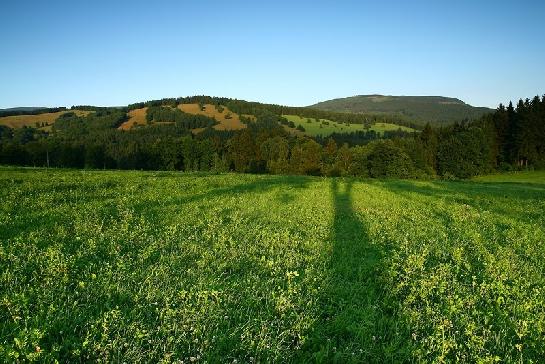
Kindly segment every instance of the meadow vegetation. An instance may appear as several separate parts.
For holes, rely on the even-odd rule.
[[[122,123],[117,129],[124,130],[129,130],[135,127],[140,126],[145,126],[147,123],[146,117],[148,108],[144,107],[145,108],[129,110],[127,114],[128,120]]]
[[[243,129],[247,126],[241,121],[241,116],[225,107],[226,106],[209,104],[190,103],[188,104],[179,104],[178,108],[184,112],[191,114],[202,115],[215,119],[218,123],[212,127],[217,130],[238,130]],[[199,132],[205,129],[203,128],[199,130]]]
[[[0,170],[0,361],[199,362],[447,362],[540,362],[545,355],[545,220],[545,179],[543,173],[526,173],[465,182],[388,180],[235,174],[27,169],[6,167]]]
[[[367,131],[373,131],[378,134],[382,134],[386,131],[396,131],[398,130],[409,133],[414,132],[416,130],[409,127],[388,123],[378,122],[370,125],[345,123],[326,119],[310,118],[303,117],[296,115],[283,115],[284,118],[294,123],[294,127],[303,127],[305,134],[313,136],[328,136],[334,133],[347,133]]]
[[[18,115],[4,116],[0,117],[0,124],[11,128],[15,128],[32,127],[37,128],[43,130],[51,130],[50,126],[51,127],[59,117],[66,114],[72,111],[59,111],[47,113],[35,114],[24,114]],[[78,110],[74,110],[73,113],[77,116],[85,116],[90,114],[90,111]]]

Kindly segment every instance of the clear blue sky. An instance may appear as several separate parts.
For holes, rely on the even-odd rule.
[[[3,0],[0,6],[0,108],[19,106],[70,106],[75,104],[120,105],[153,99],[201,94],[291,105],[306,105],[331,98],[374,93],[397,95],[439,95],[457,97],[473,105],[495,107],[498,103],[545,93],[545,1],[444,1],[440,0],[428,1],[240,1],[41,1]]]

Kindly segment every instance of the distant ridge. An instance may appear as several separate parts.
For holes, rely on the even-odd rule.
[[[441,96],[388,96],[376,94],[370,95],[361,95],[343,98],[339,98],[320,102],[308,107],[329,111],[359,113],[380,113],[400,115],[410,120],[423,122],[450,123],[467,119],[471,120],[479,117],[494,110],[484,107],[474,107],[456,98],[445,97]]]
[[[0,109],[0,111],[32,111],[41,109],[45,109],[47,107],[12,107],[14,108],[10,108]]]

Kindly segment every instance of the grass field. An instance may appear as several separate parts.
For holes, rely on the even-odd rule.
[[[224,174],[206,175],[158,172],[75,171],[1,168],[0,181],[0,361],[123,362],[445,362],[540,362],[545,356],[545,174],[529,173],[477,182],[370,180]]]
[[[13,128],[21,128],[25,126],[36,127],[37,122],[41,123],[45,122],[51,125],[44,127],[45,129],[50,130],[50,126],[54,123],[59,116],[65,113],[70,112],[74,112],[78,116],[83,116],[88,115],[92,111],[76,110],[69,110],[65,111],[61,111],[53,113],[46,113],[34,115],[20,115],[0,117],[0,125],[4,125]]]
[[[528,183],[541,182],[545,183],[545,171],[538,171],[526,172],[514,172],[497,174],[475,177],[474,180],[481,182],[500,182],[523,183]]]
[[[283,115],[283,117],[292,122],[297,126],[302,125],[305,129],[305,133],[312,136],[320,135],[325,136],[335,133],[348,133],[358,131],[365,131],[363,125],[359,124],[351,124],[339,123],[326,119],[320,119],[317,121],[313,118],[307,118],[294,115]],[[378,133],[382,133],[385,131],[392,131],[400,129],[404,131],[412,132],[415,129],[388,123],[376,123],[371,126],[369,130],[373,130]]]
[[[147,113],[147,107],[131,110],[127,114],[129,119],[123,123],[118,127],[118,129],[123,130],[129,130],[136,126],[141,125],[147,125],[146,115]]]

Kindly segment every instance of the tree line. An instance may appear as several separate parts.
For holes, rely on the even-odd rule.
[[[127,110],[139,109],[145,107],[155,107],[164,106],[174,108],[181,104],[199,104],[202,106],[206,104],[214,105],[217,107],[226,107],[230,110],[240,115],[260,115],[263,113],[272,113],[278,115],[298,115],[305,118],[334,120],[338,122],[355,124],[370,125],[377,122],[390,123],[409,127],[414,129],[421,130],[425,125],[416,120],[412,120],[400,115],[380,113],[348,113],[329,111],[304,107],[293,107],[274,104],[267,104],[221,97],[201,96],[190,96],[192,97],[168,98],[136,103],[128,105]]]
[[[213,126],[217,124],[216,120],[208,116],[196,114],[191,114],[183,112],[179,109],[165,106],[151,106],[147,108],[146,119],[148,123],[155,122],[173,122],[177,124],[181,127],[187,129],[204,128]]]
[[[131,105],[127,108],[97,108],[94,113],[79,117],[73,113],[63,114],[55,123],[51,132],[29,127],[18,129],[0,127],[0,163],[14,165],[85,168],[203,171],[255,173],[411,178],[465,178],[498,170],[545,167],[545,96],[519,102],[515,108],[511,102],[507,107],[500,105],[496,111],[475,121],[465,121],[439,128],[428,124],[418,133],[393,132],[380,134],[362,131],[354,134],[334,134],[329,137],[294,136],[282,127],[282,110],[271,111],[266,108],[257,109],[255,121],[246,121],[246,128],[238,131],[221,131],[211,128],[214,119],[184,113],[178,109],[169,108],[163,99],[152,104],[138,104],[138,108],[148,106],[148,120],[172,122],[151,125],[126,131],[116,129],[127,119],[126,111],[137,106]],[[225,106],[247,114],[250,108],[236,108],[226,99]],[[211,103],[207,98],[189,99],[184,102]],[[206,127],[203,131],[195,134],[190,130],[196,127]]]

